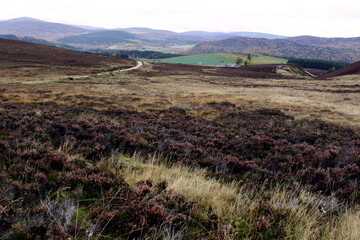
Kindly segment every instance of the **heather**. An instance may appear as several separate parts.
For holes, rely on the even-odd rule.
[[[344,215],[348,206],[357,206],[359,200],[360,134],[355,130],[316,120],[296,120],[280,111],[272,109],[262,109],[249,111],[226,102],[218,103],[212,101],[211,105],[223,113],[213,120],[187,115],[183,109],[176,108],[139,112],[117,109],[99,110],[66,106],[53,103],[29,104],[0,104],[0,159],[1,163],[0,234],[7,239],[61,239],[70,238],[79,239],[107,237],[129,239],[135,238],[164,239],[195,239],[242,238],[257,239],[282,238],[296,231],[286,224],[286,219],[297,219],[290,209],[290,199],[297,199],[295,204],[303,206],[304,212],[316,212],[321,225],[324,218],[335,219]],[[143,165],[121,160],[123,155],[130,156],[142,155],[140,162],[148,162],[156,156],[170,169],[182,165],[188,168],[184,174],[192,169],[203,169],[202,181],[212,180],[225,185],[230,183],[235,191],[225,204],[234,203],[239,209],[237,219],[227,215],[214,202],[202,202],[201,197],[186,191],[179,191],[171,185],[171,178],[157,179],[150,175],[136,178],[149,170]],[[238,200],[239,196],[247,196],[248,209],[241,209]],[[322,200],[308,200],[312,194]],[[160,171],[156,176],[167,175]]]

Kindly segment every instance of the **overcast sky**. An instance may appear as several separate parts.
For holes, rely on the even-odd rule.
[[[354,0],[260,0],[219,0],[215,1],[207,0],[120,0],[59,0],[55,1],[47,0],[4,0],[0,5],[0,19],[3,20],[26,16],[54,22],[95,26],[108,28],[127,27],[145,27],[170,30],[178,32],[196,30],[229,32],[234,31],[245,31],[271,33],[288,36],[305,35],[312,35],[326,37],[360,37],[360,0]]]

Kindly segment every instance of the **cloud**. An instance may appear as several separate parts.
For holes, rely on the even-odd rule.
[[[275,0],[270,1],[266,0],[251,1],[229,0],[214,1],[208,0],[185,0],[181,1],[161,0],[114,1],[110,0],[75,0],[50,1],[40,0],[15,0],[3,2],[0,11],[0,15],[4,19],[24,16],[28,16],[56,22],[100,26],[109,28],[122,27],[145,27],[181,31],[195,30],[218,31],[252,31],[265,32],[290,36],[297,35],[342,36],[346,37],[353,36],[360,36],[360,30],[357,25],[360,21],[360,1],[344,0],[340,1],[328,0],[305,0],[301,1]]]

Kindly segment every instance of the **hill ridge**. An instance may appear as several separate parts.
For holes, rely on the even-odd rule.
[[[278,57],[292,57],[301,58],[320,59],[340,61],[353,62],[360,60],[360,50],[352,49],[348,49],[305,45],[285,39],[278,39],[270,40],[262,38],[235,37],[228,39],[203,43],[197,45],[187,52],[189,54],[223,53],[252,53],[270,55]]]

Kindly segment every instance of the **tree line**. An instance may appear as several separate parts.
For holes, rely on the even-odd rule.
[[[297,64],[305,68],[310,68],[326,70],[335,69],[339,69],[349,65],[351,63],[339,61],[324,60],[318,59],[312,59],[294,58],[290,58],[288,61],[288,63],[292,63]]]
[[[148,51],[128,50],[110,50],[94,49],[90,51],[92,52],[110,56],[116,56],[128,58],[130,57],[135,59],[139,58],[146,59],[162,59],[175,57],[184,56],[179,54],[165,53],[154,51]]]

